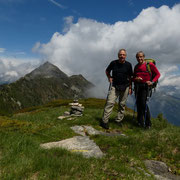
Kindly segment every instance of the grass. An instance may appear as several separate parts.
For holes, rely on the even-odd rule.
[[[163,161],[168,165],[173,173],[180,174],[180,161],[179,146],[180,142],[179,138],[180,132],[180,128],[172,125],[168,124],[161,114],[156,118],[152,119],[153,126],[151,130],[146,130],[136,127],[134,122],[132,122],[132,111],[127,108],[127,113],[124,119],[123,127],[118,127],[113,121],[116,115],[116,111],[117,107],[115,107],[110,119],[110,124],[111,130],[119,130],[128,136],[126,137],[120,136],[108,137],[100,135],[90,136],[105,154],[102,159],[90,158],[86,159],[80,154],[73,153],[67,150],[55,148],[50,150],[41,149],[39,144],[54,141],[58,141],[72,137],[77,135],[69,128],[74,125],[90,125],[99,130],[104,131],[99,125],[99,121],[102,117],[103,109],[105,101],[100,99],[86,99],[80,101],[85,107],[84,115],[71,121],[63,120],[59,120],[56,118],[64,113],[62,112],[69,110],[69,100],[62,100],[51,102],[43,106],[29,108],[15,114],[11,117],[0,117],[0,179],[7,180],[33,180],[37,180],[76,179],[98,179],[102,180],[113,179],[132,179],[136,180],[141,179],[154,179],[154,176],[149,177],[145,176],[142,170],[147,171],[142,160],[149,159]]]

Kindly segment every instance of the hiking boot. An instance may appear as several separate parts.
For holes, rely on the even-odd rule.
[[[101,121],[100,124],[101,127],[105,129],[109,129],[109,127],[108,123],[103,123],[105,122]]]
[[[137,125],[139,127],[144,127],[144,125],[143,124],[138,122]]]
[[[151,126],[146,126],[145,129],[151,129]]]

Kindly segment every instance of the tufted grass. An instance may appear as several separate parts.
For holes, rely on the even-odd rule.
[[[62,112],[70,110],[68,104],[71,100],[58,100],[47,104],[43,106],[28,108],[16,113],[11,117],[0,116],[0,179],[7,180],[34,180],[38,179],[42,180],[71,179],[117,179],[154,179],[154,176],[149,177],[145,176],[142,170],[147,171],[142,160],[149,159],[163,161],[168,165],[173,173],[180,174],[180,161],[179,147],[180,141],[179,137],[180,133],[180,128],[169,124],[161,113],[157,117],[152,119],[153,126],[151,130],[146,130],[136,127],[132,117],[132,110],[126,109],[126,114],[122,127],[117,126],[114,122],[116,115],[117,105],[110,118],[110,131],[118,130],[127,135],[126,137],[118,136],[109,137],[100,135],[90,136],[105,154],[104,158],[98,159],[93,158],[85,159],[82,155],[70,152],[66,150],[56,148],[49,150],[41,149],[39,144],[54,141],[58,141],[72,137],[77,135],[69,128],[74,125],[90,125],[99,130],[104,131],[99,125],[99,121],[102,117],[105,100],[99,99],[85,99],[80,101],[85,107],[84,114],[82,117],[78,117],[71,121],[65,119],[59,120],[56,118],[64,113]]]

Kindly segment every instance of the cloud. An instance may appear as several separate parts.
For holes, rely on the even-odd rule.
[[[40,65],[41,61],[37,59],[20,59],[5,57],[1,58],[0,59],[0,83],[5,82],[12,82],[18,79],[26,74],[30,72]]]
[[[178,66],[174,65],[165,65],[160,68],[161,73],[160,84],[160,89],[161,87],[163,91],[164,87],[165,89],[169,86],[171,86],[175,87],[175,89],[179,91],[180,89],[180,70]]]
[[[0,48],[0,53],[4,53],[6,49],[4,48]]]
[[[152,58],[156,59],[158,68],[164,66],[175,65],[179,64],[180,50],[179,52],[180,46],[180,4],[179,4],[170,9],[168,6],[162,6],[158,8],[151,7],[143,10],[134,20],[125,22],[119,21],[114,24],[109,24],[101,23],[91,19],[80,18],[76,23],[72,23],[72,17],[66,18],[68,27],[65,33],[62,34],[58,32],[54,33],[50,41],[46,44],[38,44],[37,48],[33,48],[40,53],[49,61],[58,66],[61,70],[70,75],[79,73],[84,75],[87,79],[91,81],[96,85],[100,85],[106,87],[108,83],[104,71],[110,61],[117,58],[117,53],[120,48],[126,48],[128,53],[127,59],[135,66],[136,62],[135,55],[137,51],[141,50],[145,52],[147,58]],[[162,74],[166,72],[167,68],[164,69]],[[161,81],[164,83],[168,81]]]
[[[130,6],[134,6],[134,4],[133,0],[128,0],[129,7]]]
[[[65,33],[66,31],[67,33],[70,28],[72,24],[73,26],[73,21],[74,17],[73,16],[69,16],[64,18],[65,24],[63,31]]]
[[[62,4],[55,2],[57,1],[52,0],[48,0],[51,2],[55,5],[61,8],[62,9],[66,9],[68,7],[61,5]]]

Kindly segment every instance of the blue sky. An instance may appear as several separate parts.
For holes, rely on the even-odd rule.
[[[180,1],[175,0],[112,0],[46,0],[0,0],[0,48],[5,50],[3,54],[1,52],[0,56],[5,55],[20,57],[38,56],[32,52],[32,48],[36,42],[47,43],[55,32],[63,33],[64,23],[64,18],[70,16],[74,16],[74,23],[81,17],[95,20],[99,22],[103,22],[107,24],[113,24],[118,21],[126,21],[133,20],[142,10],[152,6],[158,8],[163,5],[167,5],[170,7],[180,2]]]
[[[105,69],[111,60],[117,58],[118,49],[125,48],[128,53],[127,60],[131,62],[134,66],[137,62],[135,56],[136,52],[142,50],[145,52],[147,58],[156,58],[161,75],[158,87],[173,86],[173,92],[168,92],[171,94],[177,93],[180,89],[180,50],[180,0],[0,0],[0,82],[13,81],[33,70],[45,61],[49,61],[57,66],[68,75],[77,74],[81,74],[86,78],[95,84],[106,89],[108,82],[104,73]]]

